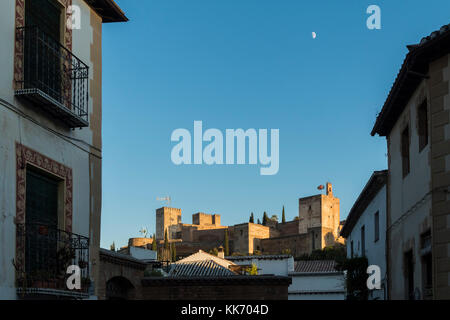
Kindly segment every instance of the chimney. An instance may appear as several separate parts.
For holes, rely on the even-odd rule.
[[[224,259],[224,249],[221,245],[218,249],[218,257]]]
[[[333,196],[332,188],[332,184],[328,182],[326,184],[326,194],[329,196]]]

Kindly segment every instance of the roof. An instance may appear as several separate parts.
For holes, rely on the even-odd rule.
[[[125,14],[121,9],[115,2],[114,0],[84,0],[102,19],[102,23],[119,22],[124,22],[129,21]]]
[[[387,169],[382,171],[374,171],[364,188],[352,207],[348,215],[345,223],[341,230],[340,235],[347,238],[353,229],[356,223],[367,207],[380,190],[386,183],[388,174]]]
[[[200,249],[199,251],[191,255],[172,264],[169,272],[169,276],[174,277],[214,277],[233,276],[238,274],[229,268],[237,265],[233,262],[210,254]]]
[[[202,250],[199,250],[198,252],[176,262],[176,264],[179,264],[189,262],[194,262],[203,261],[207,260],[207,261],[211,260],[215,262],[217,264],[228,269],[230,265],[235,265],[235,263],[226,259],[220,258],[214,255],[208,253]]]
[[[202,261],[193,261],[189,262],[179,263],[172,264],[171,269],[169,272],[169,277],[210,277],[233,276],[237,274],[212,260],[204,260]]]
[[[260,260],[280,260],[292,258],[292,256],[290,255],[254,255],[250,256],[228,256],[225,258],[231,261],[244,260],[251,260],[255,259]]]
[[[381,136],[387,136],[390,132],[406,106],[410,98],[423,79],[427,77],[428,70],[430,62],[433,61],[450,52],[450,23],[443,26],[438,30],[431,33],[429,36],[425,37],[417,44],[406,46],[409,50],[381,111],[377,117],[375,124],[372,130],[371,135],[379,134]]]
[[[296,273],[334,273],[339,272],[335,269],[336,263],[334,260],[302,260],[300,261],[296,261],[295,264],[295,269],[294,269]]]
[[[124,265],[135,268],[140,269],[145,269],[146,267],[146,263],[129,255],[122,254],[117,252],[101,248],[99,250],[99,254],[100,260],[111,262],[111,263],[116,264]]]

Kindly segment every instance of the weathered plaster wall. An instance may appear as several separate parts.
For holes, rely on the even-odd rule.
[[[420,258],[420,235],[431,227],[430,213],[431,207],[431,199],[427,195],[430,190],[431,179],[429,159],[430,143],[419,153],[419,138],[417,126],[417,109],[424,100],[430,101],[429,93],[426,87],[426,81],[423,81],[411,98],[402,114],[392,130],[388,138],[388,160],[389,166],[388,189],[388,202],[389,210],[388,217],[389,259],[390,287],[389,291],[392,299],[407,299],[405,281],[404,254],[409,250],[413,250],[414,264],[414,286],[422,292],[422,276]],[[410,142],[410,173],[403,178],[401,147],[401,134],[406,126],[409,126]]]

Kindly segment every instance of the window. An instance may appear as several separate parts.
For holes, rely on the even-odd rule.
[[[427,103],[425,100],[420,106],[418,109],[417,113],[418,123],[419,145],[419,152],[423,150],[423,149],[428,143],[428,116]]]
[[[375,234],[374,240],[376,243],[379,239],[379,211],[377,211],[374,216],[374,236]]]
[[[407,126],[403,131],[401,135],[401,145],[402,165],[403,177],[405,177],[409,174],[410,170],[410,157],[409,136],[409,127]]]
[[[364,256],[365,256],[365,226],[362,226],[361,229],[361,255]]]
[[[421,257],[422,269],[423,299],[428,300],[433,298],[432,285],[432,263],[431,240],[431,231],[429,230],[421,235],[421,252],[422,256]]]

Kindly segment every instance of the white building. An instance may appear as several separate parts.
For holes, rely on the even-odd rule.
[[[387,236],[386,249],[387,253],[388,291],[389,299],[450,299],[450,115],[450,25],[445,25],[416,44],[407,46],[408,52],[375,124],[371,134],[386,137],[388,154],[387,204]]]
[[[292,277],[292,282],[288,289],[288,300],[344,300],[346,296],[345,283],[345,277],[344,272],[335,270],[336,262],[332,260],[313,260],[309,261],[295,261],[295,270],[287,274]]]
[[[227,256],[226,259],[235,263],[238,265],[244,266],[256,265],[259,275],[266,275],[270,274],[284,276],[288,276],[289,273],[294,271],[294,258],[290,255],[255,255],[251,256]]]
[[[377,289],[369,291],[369,299],[387,299],[386,268],[386,192],[387,170],[382,171],[375,171],[372,175],[354,204],[341,231],[341,235],[346,238],[347,256],[349,258],[365,256],[368,260],[368,265],[375,265],[379,266],[381,274],[381,289]]]
[[[1,41],[0,60],[1,67],[0,82],[0,299],[26,298],[32,295],[47,298],[58,296],[68,296],[78,298],[92,298],[97,295],[95,284],[98,278],[101,204],[102,138],[101,134],[102,116],[102,62],[102,22],[118,22],[128,20],[113,0],[9,0],[0,2],[0,37]],[[70,292],[65,284],[66,269],[67,265],[77,265],[81,268],[82,280],[82,290]]]

